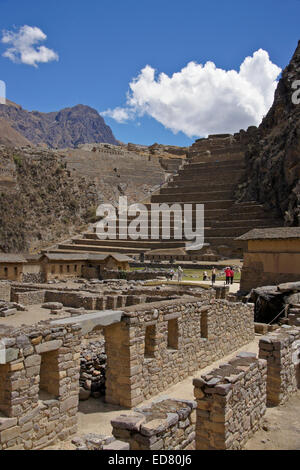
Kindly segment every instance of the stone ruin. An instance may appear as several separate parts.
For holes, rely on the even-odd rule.
[[[210,435],[209,444],[200,444],[194,409],[196,405],[184,400],[175,401],[167,398],[146,406],[142,404],[168,388],[241,347],[254,339],[253,305],[227,301],[219,297],[226,296],[226,290],[219,290],[218,295],[212,290],[182,288],[181,296],[174,296],[174,291],[170,286],[161,289],[135,285],[127,291],[123,282],[123,293],[117,290],[103,309],[85,310],[97,306],[105,291],[73,291],[55,286],[35,285],[36,289],[32,295],[31,286],[23,288],[15,284],[10,286],[12,295],[27,296],[39,302],[60,300],[64,307],[75,300],[77,307],[69,308],[70,316],[42,321],[35,325],[0,328],[0,449],[41,449],[76,436],[79,399],[87,399],[91,394],[97,397],[104,394],[106,402],[132,409],[143,418],[132,426],[132,417],[114,420],[112,436],[95,435],[81,436],[74,440],[78,448],[117,449],[191,449],[209,445],[209,448],[239,448],[260,423],[255,418],[249,429],[248,413],[243,416],[242,438],[237,440],[234,424],[228,424],[232,437],[229,441]],[[293,394],[299,385],[299,373],[295,374],[300,334],[298,328],[287,327],[260,339],[260,359],[245,357],[202,379],[204,386],[202,398],[221,400],[224,406],[224,419],[231,415],[233,403],[227,394],[237,375],[244,385],[241,373],[249,373],[242,367],[259,368],[251,377],[249,384],[255,383],[256,390],[263,386],[269,401],[278,395],[278,402]],[[253,394],[253,407],[264,410],[265,392],[260,394],[259,406],[255,402],[257,395]],[[197,418],[215,422],[212,416],[197,412]],[[222,426],[218,424],[206,424],[219,434]],[[246,399],[242,392],[237,395],[239,400]],[[196,397],[198,406],[201,393],[197,392]],[[131,303],[135,296],[140,302]],[[267,369],[264,376],[261,371]]]

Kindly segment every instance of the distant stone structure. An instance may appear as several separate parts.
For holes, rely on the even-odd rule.
[[[53,253],[44,253],[37,255],[26,255],[0,254],[0,280],[6,280],[28,282],[47,282],[53,280],[60,280],[75,279],[80,277],[88,279],[99,279],[106,270],[129,271],[129,262],[132,261],[128,256],[118,253],[91,254],[87,253]]]
[[[245,292],[260,286],[273,285],[300,280],[300,227],[281,227],[270,229],[254,229],[239,237],[238,241],[248,245],[245,249],[243,269],[242,268],[240,289]]]

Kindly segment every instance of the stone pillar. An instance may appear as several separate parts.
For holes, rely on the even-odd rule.
[[[270,405],[277,405],[286,401],[290,395],[296,392],[298,388],[297,379],[297,360],[296,355],[300,353],[300,327],[295,327],[284,326],[279,330],[275,330],[277,332],[261,338],[259,344],[259,357],[267,360],[267,403]]]
[[[142,370],[143,352],[137,349],[139,344],[136,340],[136,335],[135,328],[130,326],[130,318],[127,323],[124,321],[104,328],[105,342],[105,350],[107,357],[106,380],[106,402],[113,404],[121,405],[127,407],[132,407],[140,403],[143,399],[140,388]]]

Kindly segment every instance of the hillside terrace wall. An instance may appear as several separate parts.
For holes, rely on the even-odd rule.
[[[75,434],[77,430],[77,416],[79,385],[80,353],[80,329],[77,325],[58,327],[52,327],[46,324],[32,327],[25,327],[11,331],[8,338],[0,338],[6,345],[6,364],[0,363],[0,450],[8,449],[12,450],[39,449]]]
[[[268,405],[278,405],[285,402],[293,394],[300,388],[300,327],[294,327],[284,326],[279,330],[260,339],[259,346],[259,357],[267,360],[267,401]]]
[[[134,413],[124,414],[112,420],[113,436],[117,439],[128,443],[131,450],[193,450],[195,443],[195,414],[196,402],[192,401],[165,398],[154,401],[150,404],[136,409]]]
[[[197,370],[206,366],[253,340],[254,336],[253,308],[243,304],[217,300],[210,304],[208,291],[201,301],[193,297],[156,303],[133,306],[122,309],[123,314],[122,322],[105,327],[105,336],[107,360],[106,401],[113,404],[132,407],[148,399],[189,376]]]
[[[267,365],[265,359],[257,359],[254,353],[242,353],[235,358],[199,378],[193,380],[195,397],[197,401],[196,424],[196,450],[234,450],[241,449],[247,441],[258,429],[266,410],[266,387]]]

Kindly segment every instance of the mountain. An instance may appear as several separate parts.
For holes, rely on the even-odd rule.
[[[275,93],[274,102],[271,108],[256,131],[249,134],[249,143],[246,155],[246,170],[247,178],[243,185],[238,189],[239,200],[249,200],[249,197],[264,203],[267,208],[277,211],[278,215],[284,219],[285,226],[300,226],[300,104],[293,104],[292,96],[295,91],[293,87],[294,81],[299,80],[300,62],[300,40],[298,46],[289,64],[283,72]]]
[[[90,143],[109,143],[115,145],[119,145],[110,128],[96,110],[88,106],[82,105],[78,105],[71,108],[66,108],[56,112],[44,113],[36,111],[26,111],[20,106],[8,100],[6,105],[0,104],[0,119],[5,120],[8,125],[31,143],[38,146],[46,146],[52,148],[73,148],[81,144]],[[0,126],[0,139],[5,139],[5,132]]]

